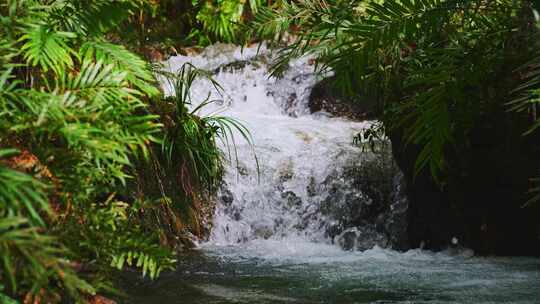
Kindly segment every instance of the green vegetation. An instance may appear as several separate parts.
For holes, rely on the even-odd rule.
[[[426,169],[443,185],[448,167],[448,155],[457,155],[472,148],[467,139],[472,129],[487,116],[516,117],[536,113],[540,75],[538,68],[539,52],[538,31],[534,24],[532,1],[503,0],[499,1],[444,0],[370,1],[330,1],[308,0],[298,2],[284,3],[280,9],[262,8],[252,26],[254,35],[277,40],[293,26],[297,29],[295,42],[281,51],[274,73],[282,71],[290,58],[308,54],[316,55],[320,70],[332,69],[337,73],[336,85],[349,94],[369,95],[374,90],[384,109],[383,120],[385,129],[390,132],[403,132],[404,144],[421,147],[416,162],[416,175]],[[521,130],[527,135],[539,126],[536,115],[532,115],[531,128]]]
[[[198,41],[203,44],[214,41],[220,41],[231,42],[238,41],[240,27],[249,14],[256,14],[259,8],[262,4],[262,0],[251,0],[247,1],[231,0],[219,0],[215,1],[197,1],[196,5],[201,6],[195,18],[202,24],[202,30],[194,30],[190,35],[194,37],[198,37]]]
[[[205,219],[213,212],[209,200],[221,183],[224,162],[235,157],[233,132],[250,141],[249,132],[238,122],[227,117],[198,115],[200,109],[213,101],[207,100],[191,111],[190,88],[195,78],[209,75],[186,64],[176,75],[157,71],[136,52],[158,60],[153,48],[174,52],[175,46],[196,43],[202,46],[216,41],[235,42],[261,38],[280,42],[286,33],[292,33],[295,42],[281,50],[274,74],[281,73],[291,58],[312,53],[321,71],[331,69],[336,72],[336,84],[347,94],[375,96],[384,110],[381,128],[364,133],[374,150],[384,129],[389,134],[399,133],[405,146],[419,146],[415,167],[416,175],[427,172],[443,187],[451,164],[463,152],[471,149],[471,132],[490,117],[527,122],[517,126],[519,133],[530,137],[540,126],[537,111],[540,95],[540,48],[532,1],[516,0],[482,1],[461,0],[345,1],[310,0],[291,2],[220,0],[212,1],[10,0],[0,3],[0,303],[37,303],[88,302],[96,293],[111,292],[110,276],[115,269],[136,268],[151,279],[175,265],[175,250],[190,247],[189,236],[207,234]],[[159,74],[170,81],[176,93],[165,97],[154,75]],[[532,187],[533,200],[540,200],[540,187]],[[230,148],[226,151],[219,150],[218,139]],[[246,22],[253,31],[245,33]]]
[[[115,40],[122,41],[138,52],[153,59],[158,58],[181,51],[181,47],[188,46],[206,46],[213,43],[220,42],[238,43],[245,38],[245,25],[249,23],[261,7],[280,7],[281,1],[276,2],[256,0],[215,0],[211,1],[189,0],[162,0],[160,1],[143,1],[125,21],[119,24],[120,29],[113,36]]]
[[[138,268],[144,276],[155,278],[164,270],[175,266],[174,249],[189,245],[186,235],[193,233],[202,235],[204,214],[212,211],[207,202],[219,184],[226,156],[217,146],[216,140],[221,139],[227,146],[235,129],[249,141],[249,133],[236,121],[223,117],[199,117],[196,110],[188,112],[190,84],[201,73],[187,66],[177,75],[168,75],[176,85],[176,96],[165,97],[158,87],[154,72],[148,63],[121,45],[111,42],[120,36],[118,30],[152,2],[103,0],[95,1],[13,1],[0,3],[0,302],[5,303],[17,299],[32,303],[85,302],[97,293],[110,291],[111,271],[127,267]]]
[[[313,56],[320,71],[335,71],[334,85],[353,100],[377,100],[376,110],[385,132],[391,138],[394,157],[404,175],[411,215],[408,220],[408,237],[413,247],[427,244],[427,249],[440,250],[449,245],[449,240],[457,233],[464,244],[480,254],[538,254],[540,229],[537,221],[540,205],[532,203],[540,200],[538,149],[540,142],[538,108],[540,81],[539,65],[540,53],[537,1],[511,0],[492,1],[474,0],[406,0],[329,1],[308,0],[283,3],[282,8],[261,8],[251,27],[253,35],[279,42],[283,36],[294,29],[293,42],[280,51],[273,74],[278,76],[288,65],[289,59],[307,54]]]

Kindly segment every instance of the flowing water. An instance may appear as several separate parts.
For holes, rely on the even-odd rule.
[[[378,247],[364,251],[342,250],[344,231],[349,227],[343,227],[343,212],[337,212],[328,206],[342,206],[351,201],[361,201],[366,207],[371,204],[367,196],[351,184],[346,172],[351,165],[360,166],[371,157],[352,144],[354,135],[370,126],[369,122],[360,123],[332,117],[324,113],[309,114],[308,99],[311,89],[321,78],[314,73],[309,57],[293,61],[281,79],[268,78],[268,65],[272,53],[264,47],[238,48],[226,45],[216,45],[198,55],[173,57],[164,64],[173,73],[187,62],[214,73],[214,79],[223,87],[220,93],[206,80],[196,81],[192,89],[192,98],[195,105],[208,97],[215,102],[201,110],[201,114],[218,114],[236,118],[250,130],[254,143],[253,147],[236,136],[237,157],[232,151],[232,161],[217,202],[212,232],[208,240],[200,243],[197,251],[181,258],[178,272],[165,274],[156,282],[140,281],[129,277],[124,283],[129,296],[129,303],[540,303],[540,260],[531,258],[487,258],[471,257],[467,251],[437,253],[415,250],[402,253]],[[360,240],[363,234],[355,232]],[[253,153],[257,154],[258,166]]]

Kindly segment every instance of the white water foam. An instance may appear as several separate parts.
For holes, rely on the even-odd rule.
[[[267,79],[267,67],[263,60],[253,60],[257,53],[255,48],[247,48],[242,54],[239,48],[223,45],[207,49],[202,55],[172,58],[166,63],[172,72],[186,62],[211,70],[221,65],[240,60],[257,62],[239,69],[222,71],[215,76],[225,90],[225,97],[217,94],[208,81],[198,81],[193,88],[194,100],[203,100],[210,91],[212,97],[223,99],[222,105],[206,109],[241,119],[252,132],[261,166],[259,183],[250,147],[239,142],[240,173],[232,162],[225,179],[227,184],[217,205],[212,234],[209,241],[199,245],[204,253],[195,259],[183,258],[182,271],[163,279],[160,286],[135,285],[132,303],[142,304],[159,303],[427,303],[539,303],[540,263],[538,259],[522,258],[486,258],[472,257],[464,251],[435,253],[421,250],[412,250],[402,253],[377,247],[364,251],[345,251],[330,243],[324,232],[328,220],[318,210],[321,200],[325,198],[325,179],[341,178],[333,173],[360,153],[350,143],[353,135],[367,125],[309,113],[306,104],[310,89],[317,80],[307,59],[296,60],[282,80]],[[296,99],[291,101],[292,94],[296,94]]]
[[[227,45],[218,45],[206,49],[203,53],[195,56],[176,56],[165,62],[165,68],[174,73],[188,62],[199,68],[213,71],[230,63],[241,62],[243,66],[223,68],[213,77],[222,86],[223,92],[218,92],[207,79],[194,82],[191,93],[193,101],[200,102],[208,97],[221,101],[203,109],[203,114],[214,113],[232,117],[242,122],[250,131],[255,144],[254,149],[259,161],[259,176],[251,147],[237,136],[238,162],[232,161],[225,177],[227,198],[219,202],[214,217],[214,226],[209,241],[210,245],[224,246],[235,245],[253,249],[261,254],[278,255],[290,252],[306,253],[312,250],[307,244],[318,243],[328,244],[330,240],[324,232],[330,221],[320,214],[319,207],[322,200],[328,196],[322,185],[327,178],[351,161],[357,161],[361,149],[352,145],[353,138],[359,131],[370,126],[369,122],[360,123],[332,117],[323,113],[309,114],[308,99],[312,87],[320,80],[308,58],[302,58],[291,62],[287,71],[281,79],[269,78],[268,63],[273,53],[265,47],[238,48]],[[340,250],[336,247],[330,246],[334,253]]]

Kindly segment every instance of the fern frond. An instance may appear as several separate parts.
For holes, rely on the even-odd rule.
[[[43,213],[50,214],[50,210],[46,193],[46,186],[40,182],[28,175],[14,170],[0,164],[0,213],[18,214],[19,215],[23,214],[28,216],[34,225],[44,226],[45,223],[40,214]],[[16,155],[19,151],[12,149],[2,149],[0,152],[0,160],[12,156]]]
[[[32,66],[39,66],[46,72],[51,69],[59,75],[64,68],[73,66],[73,61],[72,56],[74,53],[68,44],[68,40],[74,38],[74,34],[67,32],[59,32],[50,30],[48,27],[41,25],[32,25],[28,27],[26,32],[19,40],[24,43],[21,49],[24,55],[25,60]]]
[[[422,147],[415,163],[415,171],[418,175],[425,167],[429,168],[432,176],[438,178],[445,168],[445,149],[452,141],[450,118],[447,96],[448,92],[444,86],[440,86],[423,93],[415,98],[416,109],[414,112],[416,116],[411,126],[407,128],[407,143],[413,143]]]
[[[19,287],[18,282],[31,282],[31,286],[24,286],[30,290],[30,295],[39,293],[41,289],[46,288],[47,289],[54,284],[59,282],[74,296],[80,293],[95,294],[95,290],[85,281],[76,276],[68,263],[61,257],[67,253],[62,246],[58,244],[56,239],[50,236],[42,234],[37,228],[30,226],[28,221],[24,217],[10,216],[5,217],[0,217],[0,252],[2,271],[10,285],[11,292],[15,293]]]
[[[147,62],[143,60],[138,56],[127,50],[122,46],[106,42],[89,41],[83,44],[80,49],[81,56],[84,56],[85,60],[91,60],[91,59],[108,64],[113,64],[117,70],[126,71],[126,80],[136,88],[150,97],[158,95],[159,91],[156,87],[156,82]]]
[[[53,2],[48,15],[49,19],[49,23],[56,25],[58,30],[77,33],[82,36],[91,37],[95,37],[103,34],[113,29],[134,12],[134,11],[142,1],[112,0],[95,0],[91,1],[57,1]]]

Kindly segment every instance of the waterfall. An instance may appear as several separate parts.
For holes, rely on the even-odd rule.
[[[187,62],[212,72],[224,91],[219,94],[210,82],[202,79],[193,84],[192,93],[194,103],[210,98],[220,100],[203,111],[232,117],[242,121],[252,134],[259,163],[258,171],[251,147],[237,137],[238,163],[234,157],[228,166],[222,189],[217,196],[211,236],[199,244],[199,250],[179,255],[177,271],[164,275],[157,281],[129,281],[124,284],[130,295],[129,304],[177,303],[454,303],[538,303],[540,280],[540,260],[536,258],[471,257],[470,252],[453,249],[441,252],[433,252],[417,249],[407,250],[406,240],[408,203],[401,190],[400,174],[387,154],[364,152],[352,143],[356,133],[370,126],[371,122],[355,122],[320,113],[310,113],[308,102],[311,89],[319,80],[308,57],[294,60],[281,79],[267,78],[272,51],[262,47],[258,53],[256,47],[241,49],[228,45],[215,45],[196,55],[171,57],[164,65],[173,73]]]
[[[207,48],[199,55],[171,57],[164,65],[169,71],[176,72],[186,61],[201,69],[213,71],[213,77],[223,89],[220,93],[208,80],[202,79],[195,82],[190,95],[195,103],[208,99],[219,100],[203,111],[232,117],[243,123],[251,133],[254,143],[254,148],[236,136],[238,160],[233,156],[226,173],[223,186],[218,197],[209,244],[219,246],[265,243],[272,247],[285,244],[294,245],[314,243],[325,244],[337,243],[350,250],[347,240],[354,233],[353,244],[360,235],[357,227],[345,227],[345,217],[354,216],[343,211],[361,207],[351,205],[369,205],[371,201],[348,175],[366,159],[366,153],[353,144],[354,135],[370,126],[372,122],[356,122],[331,116],[324,113],[309,113],[308,100],[312,87],[323,77],[315,73],[313,62],[309,57],[291,61],[283,76],[279,78],[269,78],[269,63],[272,59],[272,51],[263,46],[255,46],[243,49],[229,45],[220,44]],[[258,159],[258,167],[254,157],[253,151]],[[369,246],[380,244],[376,242]]]

